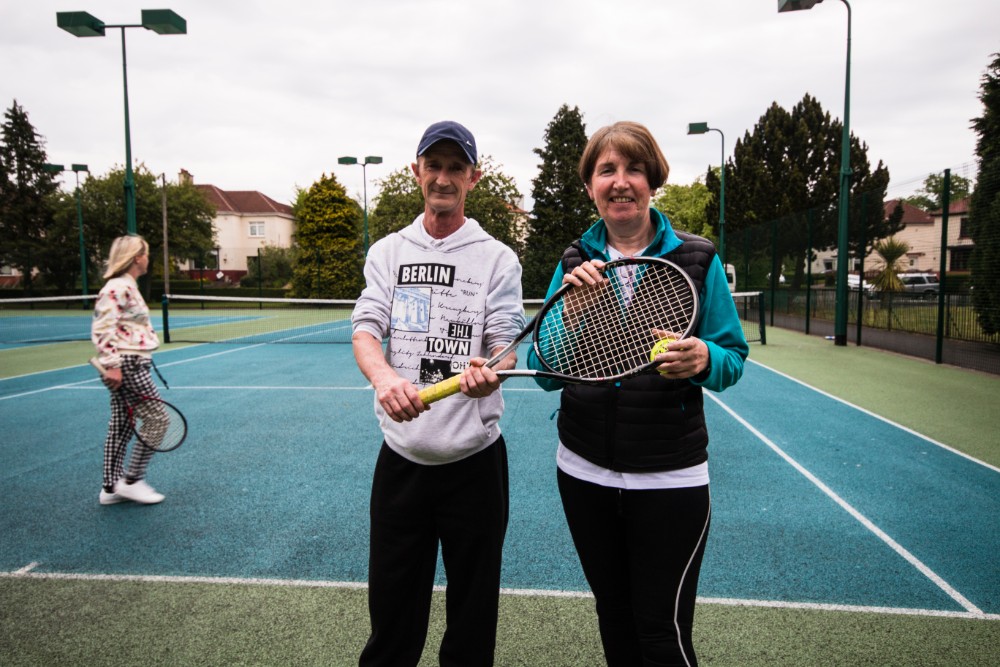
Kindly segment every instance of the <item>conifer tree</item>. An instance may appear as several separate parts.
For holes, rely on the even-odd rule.
[[[522,258],[524,295],[529,298],[544,297],[555,268],[567,246],[582,235],[598,218],[595,209],[588,197],[578,172],[578,165],[587,141],[585,128],[579,108],[562,105],[546,129],[544,148],[533,150],[542,160],[538,176],[532,181],[533,214],[529,220],[526,248]]]
[[[988,334],[1000,333],[1000,52],[988,66],[981,80],[980,99],[984,106],[983,115],[973,120],[973,128],[978,135],[976,153],[979,159],[976,188],[971,197],[969,224],[974,246],[970,260],[973,286],[973,303],[983,330]]]
[[[801,284],[809,245],[808,220],[812,222],[811,240],[813,249],[835,248],[837,243],[839,178],[842,123],[832,119],[815,98],[806,94],[790,113],[774,102],[751,131],[736,143],[733,156],[727,165],[727,246],[741,248],[744,244],[735,242],[744,230],[753,228],[751,254],[772,256],[772,244],[776,250],[772,259],[775,266],[787,258],[794,273],[793,286]],[[851,190],[850,203],[851,238],[848,254],[859,256],[859,224],[864,224],[866,249],[900,229],[899,217],[885,218],[882,204],[889,181],[889,171],[880,161],[873,171],[867,157],[868,146],[852,135],[850,141]],[[710,169],[705,182],[714,197],[707,209],[709,220],[718,220],[719,177]],[[770,225],[776,220],[780,222],[774,233]],[[781,270],[777,265],[767,271]],[[727,251],[727,260],[734,255]]]
[[[358,297],[363,287],[362,209],[347,193],[335,176],[323,174],[309,189],[300,195],[293,209],[296,220],[295,240],[298,247],[298,259],[292,279],[292,293],[294,297],[353,299]]]
[[[58,189],[53,175],[44,171],[43,166],[47,159],[43,139],[31,124],[26,111],[14,100],[11,107],[5,112],[0,139],[0,257],[0,264],[10,265],[21,272],[24,289],[31,290],[33,270],[45,249],[45,235],[53,217],[48,199]]]

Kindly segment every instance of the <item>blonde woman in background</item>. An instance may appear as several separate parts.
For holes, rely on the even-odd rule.
[[[128,235],[117,238],[112,244],[104,277],[107,281],[99,293],[95,306],[91,335],[100,363],[107,370],[104,381],[111,394],[111,415],[104,447],[103,482],[99,497],[100,504],[107,505],[128,501],[144,504],[160,503],[165,498],[144,480],[153,451],[138,444],[134,446],[126,470],[125,459],[132,432],[129,424],[125,390],[139,396],[158,397],[158,391],[151,377],[152,353],[159,345],[158,337],[150,322],[149,309],[142,296],[136,281],[147,272],[149,265],[149,245],[141,236]]]

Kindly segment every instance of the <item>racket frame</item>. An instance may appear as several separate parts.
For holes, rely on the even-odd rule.
[[[662,362],[650,361],[622,372],[598,378],[585,378],[561,373],[547,362],[541,349],[539,332],[546,314],[565,293],[578,288],[574,285],[568,283],[563,285],[544,303],[532,321],[533,339],[532,344],[539,362],[548,370],[518,369],[497,373],[507,377],[540,377],[565,381],[573,384],[600,385],[618,382],[653,370]],[[692,299],[692,309],[687,327],[681,332],[671,332],[672,337],[681,340],[689,337],[698,320],[699,298],[693,282],[686,272],[673,262],[659,257],[642,256],[620,258],[606,262],[600,273],[605,276],[621,266],[645,264],[665,266],[670,272],[675,272],[687,283]]]

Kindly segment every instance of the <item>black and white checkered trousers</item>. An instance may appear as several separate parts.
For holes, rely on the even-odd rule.
[[[136,442],[133,447],[127,472],[124,467],[128,445],[133,435],[130,425],[127,400],[129,391],[138,396],[159,398],[159,392],[150,375],[151,360],[137,355],[122,355],[121,360],[122,388],[110,394],[111,415],[104,447],[103,486],[109,489],[122,477],[126,477],[130,482],[143,479],[154,451]]]

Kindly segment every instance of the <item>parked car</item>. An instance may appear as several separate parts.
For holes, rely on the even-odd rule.
[[[903,284],[904,291],[908,293],[914,293],[929,296],[936,295],[940,288],[938,278],[934,274],[926,273],[906,273],[897,275]]]
[[[862,286],[864,291],[870,293],[872,290],[872,285],[866,280],[862,281],[860,276],[855,274],[849,274],[847,277],[849,290],[858,291],[860,285]]]

